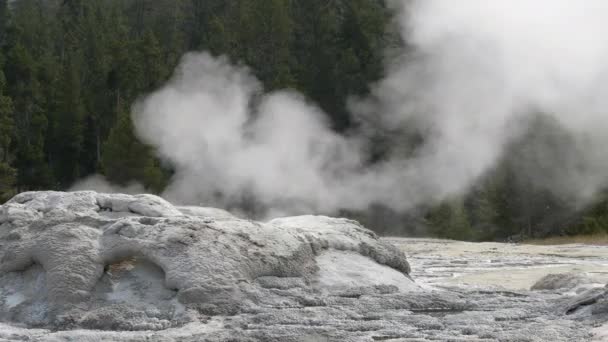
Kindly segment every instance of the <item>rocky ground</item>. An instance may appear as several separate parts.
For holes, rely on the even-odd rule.
[[[574,245],[546,247],[505,244],[473,244],[429,239],[380,239],[354,221],[310,216],[280,219],[265,223],[240,220],[219,209],[176,207],[155,196],[102,195],[91,192],[65,193],[22,193],[0,209],[0,341],[438,341],[587,341],[608,339],[608,289],[608,247]]]
[[[497,312],[495,308],[508,307],[520,314],[519,318],[513,317],[509,329],[519,327],[524,332],[494,339],[509,341],[584,341],[588,340],[608,341],[608,318],[605,286],[608,282],[608,246],[572,245],[550,246],[492,243],[470,243],[431,239],[392,239],[386,239],[405,251],[412,266],[412,277],[424,288],[440,289],[473,295],[484,294],[488,297],[479,301],[486,303],[487,321],[479,321],[490,329],[499,318],[492,316]],[[538,334],[530,331],[540,322],[546,322],[546,329],[570,327],[582,334],[578,337],[564,333],[553,334],[548,331]]]

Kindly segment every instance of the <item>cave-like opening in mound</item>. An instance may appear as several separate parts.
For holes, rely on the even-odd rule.
[[[175,299],[177,295],[177,290],[168,288],[165,281],[166,277],[165,272],[161,267],[145,258],[139,257],[130,257],[106,265],[102,276],[93,291],[94,295],[106,300],[111,303],[119,303],[140,302],[156,304],[160,301],[170,301]]]
[[[184,312],[184,307],[177,299],[178,290],[169,288],[165,284],[166,275],[162,268],[148,259],[141,257],[128,257],[106,264],[103,274],[91,292],[91,298],[89,302],[90,309],[82,318],[79,324],[89,329],[110,330],[161,330],[180,325],[182,320],[181,316]]]

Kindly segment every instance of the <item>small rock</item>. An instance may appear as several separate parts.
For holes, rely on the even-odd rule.
[[[571,290],[583,285],[592,284],[594,281],[584,274],[578,273],[565,273],[561,274],[550,274],[544,277],[534,284],[531,288],[531,290],[564,290],[566,291]]]

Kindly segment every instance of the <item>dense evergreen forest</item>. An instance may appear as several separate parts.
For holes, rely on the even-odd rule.
[[[131,104],[140,96],[158,88],[166,81],[184,52],[206,49],[215,55],[226,55],[235,62],[249,66],[267,90],[294,88],[318,104],[328,114],[335,131],[346,131],[354,124],[346,109],[349,96],[367,94],[369,85],[382,77],[388,50],[406,48],[406,44],[391,34],[391,15],[383,0],[100,0],[0,0],[0,201],[22,191],[44,189],[66,190],[77,180],[92,174],[101,173],[112,183],[123,185],[136,180],[152,191],[161,193],[171,175],[171,168],[157,160],[153,150],[136,140],[129,112]],[[517,176],[523,166],[541,175],[546,166],[534,158],[535,146],[553,146],[556,159],[563,145],[559,130],[540,117],[531,127],[549,134],[524,136],[509,148],[508,156],[467,195],[406,213],[396,213],[380,206],[363,213],[343,213],[359,218],[384,234],[430,234],[441,237],[477,240],[505,239],[514,235],[541,237],[552,235],[594,233],[608,230],[608,208],[601,198],[591,205],[583,208],[536,184],[533,177]],[[380,138],[376,149],[381,152],[383,142]]]

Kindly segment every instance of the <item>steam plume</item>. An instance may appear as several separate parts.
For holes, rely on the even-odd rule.
[[[241,201],[244,196],[253,196],[266,207],[300,211],[337,208],[339,199],[334,194],[340,186],[340,176],[357,165],[358,152],[345,139],[327,128],[324,115],[318,108],[304,100],[301,95],[286,91],[263,95],[259,84],[245,68],[232,66],[223,58],[216,59],[205,53],[185,55],[174,77],[165,87],[136,106],[134,119],[138,133],[143,140],[157,147],[161,156],[175,165],[177,172],[164,196],[177,202],[221,204],[225,206]],[[257,106],[251,105],[255,98]]]
[[[158,148],[159,155],[174,165],[177,171],[172,183],[164,195],[174,201],[228,206],[251,196],[266,207],[289,213],[308,212],[331,212],[341,208],[362,209],[373,203],[381,203],[398,210],[464,192],[502,158],[506,145],[525,132],[532,117],[540,114],[553,118],[569,135],[569,149],[547,179],[553,180],[545,185],[578,200],[586,200],[606,183],[608,172],[607,136],[608,44],[604,38],[608,33],[608,3],[602,0],[572,1],[568,0],[506,1],[467,0],[460,1],[426,0],[405,2],[394,0],[392,4],[403,37],[414,49],[389,63],[386,78],[377,84],[370,98],[354,100],[353,115],[381,130],[416,130],[425,136],[423,144],[412,155],[400,152],[397,142],[382,162],[365,166],[365,130],[347,137],[335,133],[327,126],[325,114],[297,93],[286,91],[264,94],[259,83],[246,68],[232,65],[222,58],[215,58],[205,53],[186,54],[171,81],[164,87],[136,104],[133,119],[140,139]],[[538,158],[544,158],[543,151],[538,151]]]

